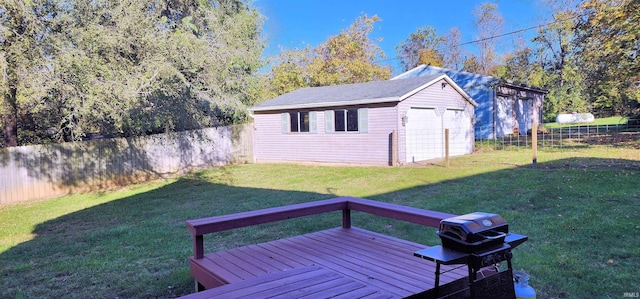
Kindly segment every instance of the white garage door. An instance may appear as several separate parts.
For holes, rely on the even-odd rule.
[[[412,108],[407,112],[406,135],[406,162],[414,162],[443,157],[443,132],[441,119],[436,113],[435,109],[428,109]]]
[[[446,110],[443,116],[444,128],[449,130],[449,155],[454,156],[467,154],[472,152],[473,131],[471,129],[471,123],[470,118],[465,111],[459,110]]]

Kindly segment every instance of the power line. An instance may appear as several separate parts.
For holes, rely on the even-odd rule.
[[[519,33],[548,26],[556,23],[565,22],[570,20],[579,18],[587,15],[589,13],[586,13],[560,20],[555,20],[555,21],[544,24],[526,28],[519,29],[517,30],[502,34],[488,37],[476,40],[474,40],[454,45],[451,47],[456,47],[470,44],[477,43],[502,37]],[[396,56],[394,57],[385,59],[377,61],[375,61],[376,63],[389,61],[401,59]]]

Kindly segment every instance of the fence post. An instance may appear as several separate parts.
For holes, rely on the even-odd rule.
[[[449,128],[446,128],[445,131],[445,155],[446,167],[449,168]]]
[[[533,165],[532,163],[533,168],[536,168],[537,166],[537,125],[535,122],[532,126],[532,139],[533,159]]]

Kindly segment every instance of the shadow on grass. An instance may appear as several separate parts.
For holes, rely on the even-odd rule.
[[[192,255],[191,236],[186,229],[185,220],[263,208],[274,205],[326,199],[329,195],[298,192],[231,187],[221,184],[213,184],[196,177],[183,179],[155,190],[92,207],[39,224],[34,230],[35,238],[10,249],[0,255],[0,298],[62,298],[66,297],[97,298],[152,298],[184,295],[193,291],[193,282],[188,272],[188,257]],[[228,244],[232,246],[247,240],[241,229],[218,236],[232,240],[210,245],[212,250]],[[286,233],[273,226],[259,233],[264,237],[282,237]]]
[[[188,176],[157,189],[76,212],[36,225],[34,239],[14,247],[0,255],[0,298],[84,297],[109,298],[170,298],[193,292],[193,281],[188,272],[188,257],[192,255],[192,241],[184,220],[330,198],[335,195],[307,192],[234,187],[232,168],[220,168]],[[636,170],[588,169],[561,169],[554,166],[541,171],[525,168],[511,168],[367,197],[376,200],[457,214],[479,211],[498,213],[506,218],[512,230],[529,236],[530,240],[515,250],[514,266],[529,271],[541,298],[576,298],[622,296],[623,292],[635,292],[640,262],[640,214],[637,184],[639,177]],[[205,237],[207,252],[295,235],[340,225],[340,215],[331,213],[220,233]],[[425,244],[440,244],[433,229],[359,214],[354,216],[354,225]],[[601,164],[606,162],[577,158],[557,161],[552,165],[575,164]],[[638,161],[620,160],[616,163],[637,165]],[[378,168],[371,168],[372,173],[386,170]],[[326,185],[327,190],[337,187]]]

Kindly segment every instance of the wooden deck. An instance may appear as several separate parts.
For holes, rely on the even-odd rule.
[[[186,297],[189,298],[269,298],[273,297],[300,298],[307,296],[318,298],[341,296],[345,298],[401,298],[417,294],[433,288],[435,267],[433,262],[415,257],[413,253],[428,246],[350,226],[350,209],[432,226],[441,219],[453,215],[354,198],[338,198],[330,200],[189,221],[190,230],[194,235],[194,256],[190,258],[191,275],[196,279],[197,290],[210,289]],[[212,232],[331,211],[343,210],[343,223],[342,227],[315,232],[303,235],[206,254],[203,251],[202,235]],[[441,285],[466,277],[468,273],[467,267],[455,269],[450,266],[442,266],[442,272],[453,270],[441,275]]]
[[[232,284],[258,277],[298,268],[315,265],[362,283],[389,294],[396,298],[401,298],[424,291],[433,287],[435,266],[433,262],[414,257],[413,253],[427,246],[353,227],[331,229],[290,238],[237,248],[226,251],[208,254],[202,259],[190,258],[191,266],[227,284]],[[440,278],[442,284],[467,276],[466,267],[447,273]],[[443,265],[443,271],[450,269]]]
[[[188,299],[210,299],[233,298],[324,298],[349,299],[353,298],[384,299],[390,299],[395,297],[375,288],[343,276],[337,273],[318,266],[309,266],[278,272],[270,275],[266,275],[192,294],[181,298]]]

